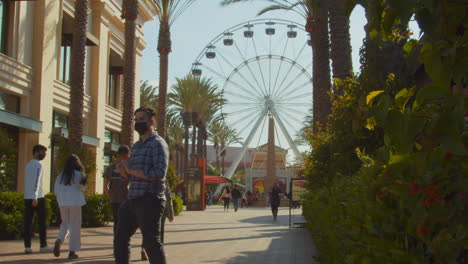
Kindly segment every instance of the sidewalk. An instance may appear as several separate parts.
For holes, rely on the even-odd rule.
[[[303,228],[289,228],[289,208],[280,208],[277,222],[272,222],[271,211],[267,208],[256,208],[240,209],[236,213],[232,209],[228,212],[224,212],[222,207],[213,206],[202,212],[184,212],[175,218],[174,223],[166,223],[165,247],[167,258],[169,264],[192,264],[196,263],[231,264],[301,264],[318,263],[313,260],[315,249],[309,232]],[[82,229],[82,250],[77,253],[81,258],[71,261],[66,260],[68,245],[66,241],[62,246],[61,256],[56,259],[51,252],[46,254],[36,253],[25,255],[22,241],[0,241],[0,264],[22,264],[75,263],[104,264],[114,264],[112,242],[112,226],[99,228],[88,228]],[[131,263],[150,263],[146,261],[139,261],[140,256],[141,234],[137,232],[132,239]],[[53,245],[58,229],[52,229],[48,231],[49,245]],[[38,252],[39,245],[37,238],[33,238],[33,252]],[[295,222],[301,222],[300,210],[295,210]]]

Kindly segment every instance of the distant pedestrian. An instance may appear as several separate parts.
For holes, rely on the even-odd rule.
[[[224,211],[227,212],[228,212],[229,208],[229,204],[232,197],[231,191],[229,187],[230,186],[225,186],[225,187],[221,195],[222,200],[223,198],[224,206]]]
[[[239,207],[238,202],[241,197],[241,193],[237,186],[234,186],[232,190],[232,199],[235,212],[237,212]]]
[[[280,204],[280,198],[279,193],[280,195],[280,190],[278,184],[276,183],[274,183],[271,191],[269,199],[273,217],[274,222],[275,221],[277,220],[278,208]]]
[[[103,175],[104,179],[104,192],[110,200],[111,204],[111,208],[113,213],[114,231],[114,236],[118,221],[118,213],[120,205],[127,199],[128,187],[128,179],[117,170],[116,165],[123,160],[128,160],[130,157],[130,150],[128,146],[123,145],[118,148],[118,161],[115,163],[107,167]]]
[[[245,207],[244,206],[244,204],[246,208],[248,208],[247,195],[247,191],[245,191],[242,193],[241,202],[241,208]]]
[[[47,148],[42,145],[35,145],[32,150],[33,154],[33,159],[29,161],[25,168],[24,205],[25,205],[24,216],[24,244],[25,248],[24,252],[27,254],[32,254],[31,244],[32,226],[34,215],[36,212],[39,225],[40,252],[50,252],[51,248],[47,246],[46,223],[46,216],[45,195],[42,187],[43,173],[43,168],[41,162],[46,156]]]
[[[81,247],[81,238],[82,206],[86,204],[83,192],[86,187],[86,181],[87,179],[84,172],[84,168],[78,156],[72,154],[67,159],[62,173],[57,178],[55,182],[54,189],[60,209],[60,213],[62,222],[60,226],[60,230],[55,241],[54,254],[56,257],[60,257],[60,247],[69,232],[70,236],[68,259],[74,259],[79,258],[75,251],[79,251]]]

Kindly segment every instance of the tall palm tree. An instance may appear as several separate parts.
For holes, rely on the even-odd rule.
[[[318,128],[315,123],[319,122],[323,124],[327,123],[327,118],[331,111],[331,104],[327,93],[331,91],[330,72],[329,58],[330,60],[328,28],[328,0],[266,0],[273,4],[265,8],[258,13],[259,16],[270,11],[281,10],[293,11],[301,16],[306,20],[305,29],[310,35],[313,54],[313,62],[312,66],[313,76],[313,115],[314,129]],[[221,5],[227,5],[239,2],[252,1],[250,0],[223,0]]]
[[[141,83],[140,88],[140,106],[148,106],[154,108],[152,109],[157,109],[158,99],[158,95],[157,93],[158,87],[150,84],[147,80],[146,80]]]
[[[349,27],[349,16],[345,12],[345,0],[330,0],[329,11],[331,54],[333,74],[333,78],[345,79],[352,76],[353,69],[352,66],[352,60]]]
[[[138,0],[124,0],[122,8],[122,16],[125,21],[125,42],[124,73],[123,96],[123,109],[122,120],[121,143],[125,145],[131,145],[133,142],[134,107],[135,95],[135,72],[136,50],[136,21],[138,14]]]
[[[172,158],[176,159],[172,161],[175,163],[176,170],[180,176],[183,170],[183,153],[184,147],[183,143],[184,135],[184,128],[181,117],[173,111],[168,114],[168,132],[169,146],[170,152],[174,154]]]
[[[191,113],[191,121],[194,126],[192,130],[192,154],[196,153],[200,156],[205,156],[203,151],[206,147],[202,144],[206,139],[206,124],[211,120],[218,118],[216,114],[219,110],[224,101],[221,91],[218,91],[218,87],[209,79],[205,78],[201,78],[192,75],[188,75],[181,79],[176,79],[177,83],[172,87],[174,91],[169,94],[169,103],[173,106],[174,110],[184,113]],[[198,143],[197,145],[196,140],[198,135]]]
[[[220,153],[222,166],[221,171],[224,176],[225,170],[225,158],[227,150],[226,149],[228,146],[234,143],[239,143],[239,140],[236,129],[230,128],[227,124],[223,124],[222,132],[218,135],[219,139],[218,139],[221,151]]]
[[[71,72],[70,110],[69,115],[69,140],[68,140],[70,148],[75,152],[81,150],[82,145],[83,123],[83,108],[85,83],[85,69],[86,47],[87,18],[88,16],[88,0],[75,0],[74,23],[74,30],[72,52],[71,64],[73,68]]]
[[[170,32],[171,26],[174,22],[195,0],[154,0],[159,10],[158,16],[160,24],[157,49],[160,56],[159,100],[158,109],[158,116],[157,129],[159,134],[164,138],[166,134],[166,101],[168,78],[168,56],[171,51],[171,45],[172,47]]]

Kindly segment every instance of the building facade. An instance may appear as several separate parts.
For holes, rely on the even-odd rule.
[[[70,100],[70,71],[74,69],[70,61],[71,45],[73,36],[74,0],[40,0],[18,1],[0,1],[0,130],[16,143],[16,153],[17,159],[15,184],[18,192],[22,192],[24,187],[24,167],[32,157],[31,149],[36,144],[42,144],[48,148],[48,154],[44,161],[44,186],[46,192],[50,191],[54,176],[57,172],[55,159],[57,154],[55,150],[58,138],[66,138],[68,134],[68,119]],[[95,155],[97,167],[95,191],[99,193],[103,190],[102,174],[104,168],[110,161],[112,152],[118,147],[121,128],[124,43],[124,22],[122,18],[122,0],[89,0],[89,9],[86,57],[83,142]],[[139,95],[140,72],[142,53],[146,45],[143,39],[143,27],[146,22],[152,20],[158,10],[151,1],[140,0],[139,13],[137,20],[136,80],[135,95]],[[136,96],[135,106],[139,105],[139,96]]]

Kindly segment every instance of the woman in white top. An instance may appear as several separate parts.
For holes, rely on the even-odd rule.
[[[226,186],[223,191],[221,197],[223,199],[224,203],[224,211],[228,211],[229,209],[229,205],[230,201],[232,198],[231,190],[230,190],[229,186]]]
[[[86,177],[84,173],[84,168],[78,156],[71,154],[68,158],[65,164],[63,172],[57,177],[54,188],[60,210],[62,222],[60,228],[54,248],[54,254],[57,258],[60,254],[60,246],[63,242],[68,232],[70,232],[69,254],[68,259],[75,259],[79,257],[74,253],[80,249],[81,243],[81,221],[82,223],[81,207],[86,204],[83,192],[86,186]]]

